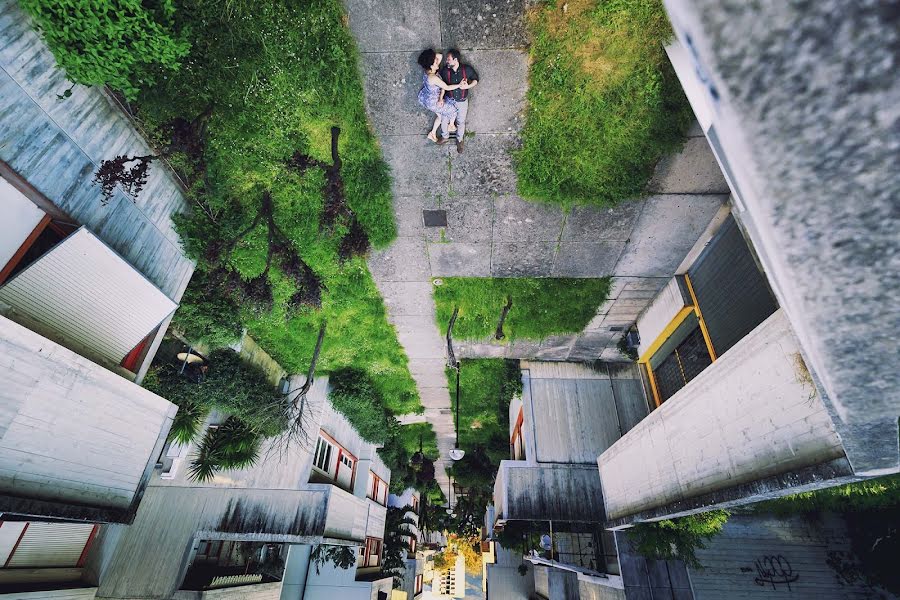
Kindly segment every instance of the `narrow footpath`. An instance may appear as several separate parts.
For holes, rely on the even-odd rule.
[[[493,6],[480,2],[401,0],[345,0],[350,27],[360,50],[368,114],[392,171],[398,237],[388,249],[371,254],[369,267],[386,302],[388,315],[409,358],[411,370],[425,408],[425,418],[436,432],[440,458],[435,464],[437,480],[446,494],[450,484],[446,469],[455,438],[451,399],[444,370],[447,359],[444,333],[435,322],[432,275],[440,269],[433,261],[453,261],[453,257],[431,257],[427,242],[433,231],[424,230],[422,209],[442,207],[456,195],[485,197],[498,193],[515,193],[515,182],[509,152],[516,144],[526,92],[527,56],[525,49],[524,2],[516,1]],[[474,65],[483,79],[473,91],[467,128],[476,135],[468,137],[464,154],[458,155],[453,143],[440,148],[425,138],[433,118],[415,100],[422,82],[422,70],[416,63],[417,54],[427,48],[442,50],[450,47],[461,48],[464,61]],[[493,212],[488,209],[484,215],[490,227]],[[456,175],[457,185],[455,191],[451,175]],[[470,247],[468,251],[478,253],[481,248]]]

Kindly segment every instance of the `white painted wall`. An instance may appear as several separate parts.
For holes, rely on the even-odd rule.
[[[40,209],[7,181],[0,177],[0,230],[0,270],[4,267],[44,216],[44,212]]]
[[[843,455],[841,444],[824,406],[798,366],[799,346],[784,313],[780,309],[630,431],[599,457],[598,462],[607,518],[617,519],[642,511],[758,479],[833,460]]]

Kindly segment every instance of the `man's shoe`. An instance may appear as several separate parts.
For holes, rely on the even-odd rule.
[[[450,141],[449,138],[447,138],[441,137],[437,142],[438,145],[443,145],[449,142]]]
[[[464,149],[464,141],[462,140],[458,140],[456,144],[456,148],[458,153],[462,153]]]

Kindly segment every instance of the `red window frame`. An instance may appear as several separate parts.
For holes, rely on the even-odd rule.
[[[386,482],[378,476],[375,472],[370,470],[370,474],[371,484],[368,491],[367,497],[379,504],[386,506],[387,498],[387,493],[388,487]],[[383,490],[383,500],[379,500],[379,492]]]
[[[383,542],[380,538],[368,537],[366,539],[363,567],[376,567],[381,565],[381,555]],[[375,564],[369,564],[373,556],[375,559]]]
[[[415,588],[414,593],[417,594],[421,593],[423,590],[423,574],[418,574],[420,575],[416,575],[415,582]]]
[[[337,482],[342,464],[341,459],[345,457],[349,458],[353,464],[351,469],[350,488],[352,489],[355,480],[358,462],[358,458],[347,450],[333,437],[323,430],[320,430],[319,437],[337,449],[337,456],[335,464],[335,470],[333,475],[324,471],[315,465],[315,459],[312,466],[321,472],[326,473],[333,481]]]

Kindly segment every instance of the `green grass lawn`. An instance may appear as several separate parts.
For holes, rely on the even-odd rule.
[[[641,194],[659,158],[679,148],[693,115],[662,46],[674,36],[660,0],[581,0],[577,2],[549,2],[540,4],[530,12],[528,21],[532,39],[528,100],[522,147],[516,157],[520,193],[529,198],[564,204],[592,204],[609,205]]]
[[[455,306],[460,308],[452,337],[462,340],[481,340],[494,337],[503,308],[509,298],[513,301],[503,327],[505,340],[522,339],[540,340],[552,335],[580,332],[595,315],[597,307],[607,298],[611,279],[473,278],[444,278],[443,285],[434,287],[437,320],[440,331],[445,332]]]
[[[174,323],[190,337],[220,343],[244,327],[288,372],[306,372],[321,322],[327,321],[327,332],[317,371],[322,374],[351,366],[366,372],[375,382],[388,410],[395,414],[422,411],[404,353],[363,258],[340,255],[341,238],[352,228],[348,219],[326,222],[326,169],[316,165],[300,171],[290,163],[297,153],[331,165],[331,127],[340,127],[339,147],[344,198],[373,246],[382,247],[395,238],[388,169],[366,120],[357,53],[339,0],[310,3],[272,2],[261,3],[200,0],[180,6],[174,14],[175,30],[189,33],[191,47],[180,68],[159,84],[141,91],[136,104],[138,116],[160,148],[173,139],[173,123],[190,122],[209,110],[200,157],[179,146],[168,160],[192,186],[193,214],[178,221],[187,251],[198,260],[198,271]],[[274,219],[291,248],[321,282],[320,305],[292,302],[292,295],[303,288],[276,257],[266,272],[270,231],[264,219],[220,259],[211,259],[211,247],[228,241],[251,224],[267,194],[272,200]],[[204,277],[220,264],[247,282],[264,274],[271,289],[271,302],[259,306],[228,296],[229,283],[214,289]]]
[[[461,361],[460,378],[459,444],[468,454],[473,454],[478,447],[482,448],[490,458],[495,470],[500,460],[509,459],[509,430],[508,413],[510,400],[522,390],[521,373],[518,361],[501,359],[465,359]],[[455,398],[456,388],[456,371],[448,368],[446,372],[451,398]]]

